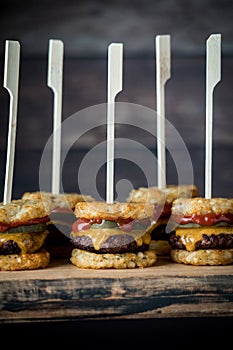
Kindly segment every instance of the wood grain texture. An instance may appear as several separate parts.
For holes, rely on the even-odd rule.
[[[18,125],[16,145],[13,197],[18,198],[26,191],[39,190],[39,167],[43,150],[52,132],[52,95],[46,84],[46,57],[26,59],[22,56],[21,67]],[[176,129],[185,143],[192,161],[194,174],[194,181],[200,190],[200,194],[204,195],[204,139],[205,105],[205,57],[188,58],[174,57],[172,61],[172,79],[167,83],[166,92],[166,108],[168,120]],[[232,114],[232,88],[233,60],[232,56],[223,56],[222,63],[222,81],[216,89],[214,99],[215,105],[213,155],[213,196],[232,197],[232,188],[233,168],[230,160],[233,151],[232,132],[233,123]],[[64,73],[64,104],[63,119],[65,120],[77,112],[106,102],[106,59],[65,59]],[[155,105],[155,62],[152,58],[125,59],[124,66],[124,89],[119,96],[118,102],[127,102],[153,109]],[[105,127],[93,128],[89,117],[88,132],[81,136],[70,150],[63,168],[62,175],[63,186],[65,191],[74,191],[79,190],[76,183],[77,171],[84,156],[91,150],[106,139]],[[8,95],[2,86],[0,90],[0,115],[1,119],[0,138],[0,181],[3,194],[8,118]],[[144,117],[141,130],[136,133],[135,129],[121,128],[117,129],[116,137],[131,138],[149,148],[152,152],[156,152],[155,146],[156,140],[145,132],[145,125],[154,127],[154,118],[149,120]],[[145,177],[141,176],[140,169],[132,168],[129,162],[122,163],[116,164],[116,180],[127,179],[136,187],[147,185]],[[167,183],[177,183],[177,173],[173,161],[168,151],[167,158]],[[104,168],[97,180],[97,186],[105,199],[105,175]],[[174,142],[174,150],[180,160],[181,156]],[[89,191],[89,182],[91,178],[87,177],[87,190]],[[134,124],[134,114],[130,120],[130,124]],[[94,174],[91,167],[89,174]]]
[[[220,31],[224,37],[223,46],[224,52],[233,52],[232,38],[233,34],[232,21],[233,4],[230,0],[220,0],[191,0],[187,3],[179,0],[148,0],[143,2],[139,0],[120,0],[116,2],[111,0],[82,0],[78,1],[70,0],[68,4],[63,0],[50,0],[48,8],[45,2],[36,3],[28,0],[22,1],[3,1],[0,17],[1,37],[5,38],[18,37],[24,44],[23,53],[29,55],[46,54],[48,37],[63,39],[69,55],[78,56],[101,56],[109,42],[124,41],[127,49],[126,53],[130,55],[138,55],[151,52],[153,48],[153,39],[155,35],[160,33],[171,34],[174,45],[173,49],[175,53],[186,54],[196,54],[204,52],[204,42],[209,33]],[[0,54],[3,49],[0,45]]]
[[[165,258],[161,258],[154,267],[144,269],[126,270],[86,270],[77,268],[68,261],[53,261],[47,269],[15,272],[0,272],[0,319],[1,323],[54,320],[86,320],[171,318],[198,317],[233,317],[233,272],[232,265],[211,267],[198,267],[172,263]]]

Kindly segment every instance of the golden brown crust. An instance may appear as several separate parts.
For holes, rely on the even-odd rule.
[[[146,202],[154,204],[161,204],[166,202],[171,204],[175,199],[180,198],[189,198],[198,196],[199,194],[197,187],[194,185],[167,185],[166,189],[160,190],[156,187],[141,187],[137,189],[133,189],[130,193],[127,199],[128,202]]]
[[[177,263],[180,263],[194,265],[198,266],[205,265],[225,265],[232,264],[233,262],[233,249],[212,249],[191,251],[191,252],[184,250],[175,249],[171,249],[170,254],[171,260]]]
[[[34,192],[25,192],[22,197],[22,199],[39,199],[43,201],[46,207],[52,210],[59,207],[60,208],[68,208],[73,209],[76,203],[82,201],[93,201],[94,199],[89,195],[85,195],[74,193],[63,193],[56,195],[53,194],[49,192],[41,191],[38,191]]]
[[[163,192],[156,187],[147,187],[149,188],[144,187],[140,187],[137,189],[133,189],[129,194],[128,199],[127,197],[127,202],[139,203],[143,203],[146,202],[152,204],[165,201],[165,198]]]
[[[74,213],[78,218],[95,219],[111,220],[113,221],[117,219],[142,219],[152,217],[154,209],[154,207],[152,204],[142,203],[134,203],[116,202],[112,204],[109,204],[105,202],[97,201],[91,202],[80,202],[75,205]]]
[[[72,254],[70,261],[76,266],[80,268],[91,269],[121,269],[140,268],[144,268],[152,266],[156,263],[157,259],[155,250],[150,250],[143,252],[134,253],[112,254],[97,254],[74,248]]]
[[[192,198],[188,199],[180,198],[173,202],[172,211],[172,215],[190,215],[195,214],[199,215],[214,214],[233,214],[233,198],[212,198],[208,199],[200,197],[195,197],[197,198]]]
[[[50,214],[50,211],[46,209],[42,201],[37,199],[25,200],[27,199],[20,199],[16,200],[12,200],[9,204],[6,204],[0,203],[0,223],[9,224],[14,223],[18,223],[26,222],[33,219],[41,218],[45,217]]]
[[[175,199],[180,198],[188,198],[197,197],[199,194],[199,192],[196,186],[194,185],[178,185],[180,186],[174,185],[167,185],[167,187],[163,190],[165,194],[167,203],[172,203]]]
[[[50,254],[45,250],[43,249],[35,253],[29,254],[20,254],[4,255],[0,255],[0,270],[3,271],[8,271],[29,270],[43,268],[44,268],[48,267],[50,260]]]

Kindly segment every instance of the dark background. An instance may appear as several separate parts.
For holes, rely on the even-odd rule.
[[[124,42],[124,87],[122,93],[117,97],[117,101],[134,103],[154,109],[156,105],[155,92],[155,66],[154,37],[158,34],[170,34],[172,47],[172,76],[166,86],[166,117],[176,128],[185,142],[193,162],[194,181],[203,196],[204,190],[204,168],[205,110],[205,42],[211,33],[222,33],[222,80],[216,88],[214,96],[213,173],[213,196],[231,197],[233,172],[232,160],[233,148],[233,118],[232,114],[233,100],[233,23],[233,2],[229,0],[197,0],[189,1],[181,0],[133,1],[127,0],[67,1],[63,0],[41,1],[3,1],[1,2],[0,21],[0,76],[3,83],[4,55],[5,40],[18,40],[21,45],[20,78],[15,166],[14,171],[13,198],[21,196],[23,192],[37,190],[39,186],[38,171],[43,150],[52,131],[52,116],[53,96],[47,85],[47,52],[49,39],[60,39],[64,42],[63,113],[64,120],[76,112],[94,105],[106,102],[107,48],[111,42]],[[168,345],[177,348],[186,347],[187,342],[200,346],[200,340],[216,345],[216,339],[223,345],[230,334],[230,320],[215,319],[205,320],[172,320],[140,321],[120,323],[108,322],[100,323],[49,325],[12,326],[4,327],[4,331],[11,329],[20,343],[23,335],[28,329],[37,339],[44,335],[54,341],[62,339],[67,343],[70,339],[78,343],[85,343],[86,347],[91,344],[108,344],[117,339],[119,343],[150,344]],[[84,155],[95,145],[104,140],[106,131],[101,129],[82,137],[77,146],[73,148],[66,165],[64,182],[66,191],[77,191],[78,187],[74,180],[73,169],[77,169]],[[8,121],[9,95],[0,83],[0,197],[3,196]],[[144,178],[124,162],[117,167],[117,179],[126,178],[133,181],[135,187],[145,185]],[[177,180],[172,161],[168,156],[167,173],[167,183],[173,183]],[[98,177],[100,191],[104,197],[105,176],[103,171]],[[145,139],[147,146],[155,153],[153,141]],[[87,181],[91,181],[92,173],[91,168],[87,174]],[[128,337],[126,343],[119,334]]]
[[[21,53],[17,133],[13,189],[13,198],[19,197],[25,191],[33,191],[39,188],[38,170],[42,153],[48,139],[52,132],[53,94],[47,86],[47,60],[49,39],[61,39],[64,43],[63,101],[62,120],[85,108],[106,102],[107,76],[107,47],[112,42],[124,42],[123,90],[117,97],[117,101],[135,103],[152,109],[156,107],[154,38],[158,34],[170,34],[172,50],[171,78],[166,85],[166,116],[183,138],[192,159],[194,174],[194,182],[198,187],[202,196],[204,192],[205,92],[205,53],[206,41],[211,33],[222,33],[222,78],[214,93],[213,169],[213,196],[232,196],[232,179],[233,175],[232,158],[233,145],[232,136],[232,129],[233,27],[232,23],[233,7],[232,1],[218,1],[208,0],[184,1],[178,0],[122,1],[65,1],[7,1],[3,1],[0,17],[0,74],[3,82],[5,40],[18,40],[21,45]],[[105,131],[101,129],[82,137],[77,146],[71,149],[64,171],[64,191],[78,191],[79,187],[74,178],[84,155],[95,145],[105,140]],[[3,195],[8,121],[9,95],[0,83],[0,173],[1,195]],[[116,182],[125,177],[136,187],[147,185],[141,173],[118,161],[116,169]],[[168,155],[167,160],[167,183],[176,183],[177,179],[174,165]],[[103,167],[97,180],[101,196],[105,197],[105,172]],[[148,140],[147,146],[156,154],[156,144]],[[93,175],[90,168],[86,181]]]

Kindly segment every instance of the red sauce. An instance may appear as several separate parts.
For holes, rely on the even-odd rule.
[[[130,218],[128,219],[120,219],[116,221],[115,221],[120,229],[125,232],[129,232],[133,230],[135,224],[139,224],[143,226],[147,227],[150,225],[150,221],[148,218],[139,220],[134,220]],[[74,232],[78,232],[89,229],[91,225],[95,223],[100,225],[102,223],[102,219],[87,219],[81,218],[77,220],[76,220],[72,226],[72,231]]]
[[[135,220],[129,219],[127,220],[117,221],[117,223],[120,229],[125,232],[129,232],[133,230],[135,225],[138,224],[142,226],[146,227],[150,226],[150,220],[147,218],[143,219],[133,219]]]
[[[80,218],[73,223],[72,227],[72,231],[74,232],[78,232],[89,229],[93,223],[101,224],[102,220],[103,219],[95,219],[97,220],[90,219]]]
[[[171,211],[172,203],[165,203],[164,206],[163,206],[156,204],[155,203],[154,210],[154,218],[158,219],[159,217],[162,218],[166,218],[170,216],[171,215]]]
[[[176,215],[172,216],[173,220],[178,223],[181,224],[195,223],[201,225],[208,225],[206,226],[214,225],[220,222],[225,222],[231,224],[233,224],[233,214],[229,214],[227,213],[225,214],[209,214],[201,215],[195,214],[183,216]]]
[[[47,217],[38,218],[30,220],[29,220],[26,222],[19,222],[4,224],[6,223],[0,223],[0,232],[5,232],[9,229],[15,227],[21,226],[25,226],[30,225],[37,224],[50,221],[50,220],[49,216],[45,216]]]

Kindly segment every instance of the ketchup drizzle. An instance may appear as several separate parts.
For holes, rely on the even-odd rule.
[[[220,222],[225,222],[231,224],[233,224],[233,214],[225,213],[227,214],[212,214],[214,213],[202,215],[197,214],[193,213],[195,214],[182,216],[180,215],[173,215],[172,217],[174,221],[182,225],[182,224],[195,223],[204,226],[204,225],[209,226],[214,225]]]
[[[38,218],[30,220],[29,220],[26,222],[21,222],[5,223],[0,223],[0,232],[5,232],[9,229],[15,227],[21,226],[25,226],[30,225],[37,224],[50,221],[50,220],[49,216],[46,216],[42,218]]]
[[[125,232],[129,232],[133,230],[135,224],[139,224],[143,226],[147,227],[150,225],[150,221],[147,217],[147,219],[135,220],[130,218],[128,219],[120,219],[116,221],[115,221],[120,229]],[[90,228],[92,224],[99,224],[99,226],[102,222],[102,219],[98,218],[99,219],[90,219],[80,218],[74,222],[72,226],[72,231],[74,232],[78,232],[86,230]]]

